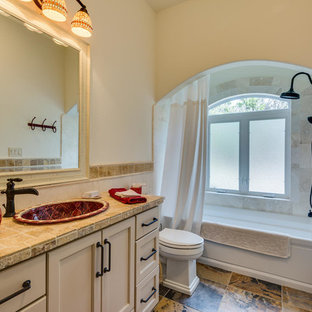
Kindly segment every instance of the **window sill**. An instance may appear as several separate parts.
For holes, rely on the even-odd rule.
[[[222,197],[225,196],[229,197],[232,196],[232,197],[244,199],[244,198],[249,199],[259,199],[274,200],[279,201],[290,202],[290,199],[287,197],[273,197],[257,195],[244,194],[225,192],[219,192],[209,191],[205,191],[205,195],[214,195]]]

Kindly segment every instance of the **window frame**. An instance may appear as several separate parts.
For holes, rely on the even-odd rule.
[[[208,136],[207,155],[208,161],[207,168],[207,184],[206,191],[217,193],[235,194],[245,196],[257,196],[269,198],[290,198],[291,154],[291,102],[288,100],[288,109],[257,111],[238,113],[230,113],[214,115],[209,115],[209,110],[214,107],[225,103],[232,100],[253,97],[263,97],[275,99],[279,99],[279,97],[269,94],[245,94],[226,98],[209,105],[208,110]],[[285,119],[285,166],[284,170],[285,184],[285,192],[284,194],[249,191],[249,159],[250,121],[265,120],[270,120],[272,119]],[[234,190],[218,188],[211,188],[209,184],[210,180],[210,134],[211,124],[218,123],[225,123],[227,122],[239,122],[239,190]]]

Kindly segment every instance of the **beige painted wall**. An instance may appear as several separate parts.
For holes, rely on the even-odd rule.
[[[124,162],[152,161],[152,106],[154,102],[154,69],[155,13],[144,0],[103,0],[99,1],[89,0],[87,4],[90,12],[95,30],[94,35],[91,39],[91,92],[90,131],[90,165]]]
[[[185,80],[202,71],[219,65],[235,61],[246,60],[270,60],[286,62],[305,66],[312,67],[312,42],[310,32],[312,21],[310,14],[312,10],[312,2],[308,0],[264,0],[260,1],[238,0],[234,1],[224,0],[188,0],[176,6],[161,11],[157,14],[156,27],[156,96],[158,100]]]
[[[89,12],[93,23],[94,33],[90,39],[86,40],[91,46],[91,70],[90,135],[90,165],[126,162],[144,162],[152,160],[152,107],[154,103],[155,69],[155,20],[156,14],[145,0],[84,0]],[[75,12],[80,8],[76,1],[66,1],[69,13],[67,22],[57,25],[71,33],[70,23]],[[23,3],[29,9],[38,11],[33,3]]]

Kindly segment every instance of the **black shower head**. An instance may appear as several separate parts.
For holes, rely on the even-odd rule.
[[[312,116],[308,116],[310,117],[307,117],[307,120],[310,121],[308,122],[312,124]]]
[[[300,99],[300,95],[298,93],[294,92],[295,91],[291,88],[289,91],[285,92],[283,92],[280,96],[281,98],[294,100],[299,99]]]

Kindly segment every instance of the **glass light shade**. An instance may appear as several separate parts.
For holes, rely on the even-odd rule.
[[[66,21],[68,11],[66,5],[65,0],[43,0],[42,7],[42,11],[45,16],[53,21],[62,22]]]
[[[89,15],[86,9],[84,7],[75,14],[71,23],[71,28],[73,33],[81,37],[91,37],[93,30],[92,23]]]

